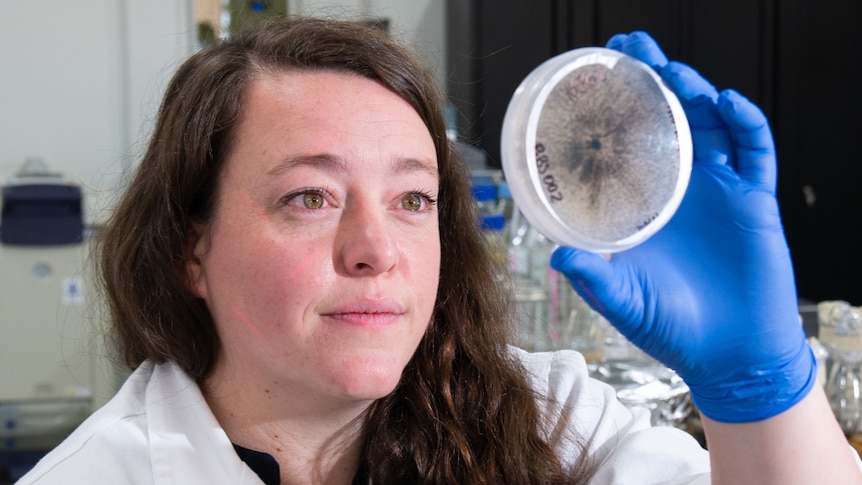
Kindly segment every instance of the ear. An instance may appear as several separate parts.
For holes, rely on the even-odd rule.
[[[193,222],[188,234],[187,249],[186,272],[190,291],[196,296],[203,299],[207,299],[207,290],[205,270],[205,257],[209,244],[207,226]]]

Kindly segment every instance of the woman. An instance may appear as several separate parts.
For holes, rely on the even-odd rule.
[[[285,18],[193,55],[178,71],[167,90],[146,155],[103,237],[100,265],[120,349],[133,374],[118,395],[37,466],[21,483],[81,482],[164,483],[534,483],[709,481],[708,455],[680,430],[649,427],[647,413],[626,411],[607,386],[589,380],[583,360],[577,353],[529,354],[507,347],[506,295],[495,283],[479,232],[464,169],[450,152],[440,111],[441,101],[427,74],[405,52],[381,34],[351,23]],[[771,442],[780,431],[768,423],[792,413],[778,428],[799,432],[794,420],[808,419],[806,431],[843,477],[856,469],[840,433],[830,426],[819,395],[804,386],[790,410],[743,425],[707,421],[715,483],[785,477],[771,468],[773,450],[753,450],[745,441],[759,439],[786,453],[785,444]],[[607,266],[565,248],[553,260],[596,305],[631,328],[634,317],[617,310],[619,300],[635,300],[608,286]],[[739,448],[767,461],[740,468],[725,460]],[[792,463],[793,478],[808,478],[806,464]],[[677,309],[669,306],[661,316],[676,317]],[[691,350],[677,344],[675,350],[690,358]]]

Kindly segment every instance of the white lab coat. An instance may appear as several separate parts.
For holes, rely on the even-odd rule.
[[[145,363],[131,375],[114,399],[97,411],[21,480],[18,484],[261,484],[259,478],[237,455],[228,437],[214,417],[195,382],[174,363],[159,364]],[[556,445],[566,464],[578,460],[576,442],[589,444],[588,454],[597,470],[592,482],[602,484],[653,484],[708,483],[709,455],[688,434],[674,428],[650,427],[648,410],[631,411],[616,400],[614,392],[609,386],[589,378],[584,359],[578,352],[530,353],[513,349],[528,370],[538,392],[571,409],[573,418],[566,429],[548,431],[560,437]]]

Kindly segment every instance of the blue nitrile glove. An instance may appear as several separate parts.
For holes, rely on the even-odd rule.
[[[799,320],[791,261],[781,225],[776,197],[776,164],[773,141],[766,118],[757,107],[733,90],[719,92],[690,67],[669,61],[650,36],[641,32],[613,37],[608,46],[638,58],[655,68],[683,103],[692,131],[695,158],[689,188],[677,213],[661,231],[637,247],[613,255],[609,262],[598,254],[562,247],[552,255],[551,266],[566,275],[580,295],[633,343],[676,372],[685,380],[700,411],[713,420],[724,422],[752,422],[775,416],[803,399],[815,383],[816,365]]]

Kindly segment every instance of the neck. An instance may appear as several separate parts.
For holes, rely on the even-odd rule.
[[[283,484],[297,483],[312,484],[350,484],[357,471],[362,450],[362,418],[371,402],[329,403],[317,402],[307,397],[302,390],[286,390],[273,386],[260,386],[251,380],[223,378],[216,373],[202,385],[209,407],[233,443],[257,451],[268,453],[278,462]]]

